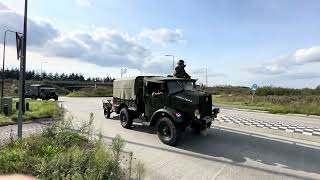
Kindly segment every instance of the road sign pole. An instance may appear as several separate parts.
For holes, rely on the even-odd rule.
[[[20,81],[20,85],[19,104],[18,125],[18,137],[21,138],[22,138],[22,129],[23,115],[25,108],[25,79],[26,61],[26,56],[27,30],[27,14],[28,0],[25,0],[24,24],[23,39],[23,45],[22,49],[23,53],[22,57],[20,60],[20,72],[19,77]]]
[[[252,95],[251,102],[252,104],[254,99],[255,93],[255,91],[252,91]]]

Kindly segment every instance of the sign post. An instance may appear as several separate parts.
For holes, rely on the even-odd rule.
[[[253,84],[250,88],[252,91],[251,103],[253,103],[254,98],[255,94],[256,91],[258,87],[257,84]]]

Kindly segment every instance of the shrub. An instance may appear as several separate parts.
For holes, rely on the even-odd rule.
[[[92,134],[92,125],[94,116],[91,113],[89,122],[85,124],[85,127],[81,127],[80,130],[74,130],[70,121],[56,121],[53,125],[46,129],[43,133],[23,139],[12,140],[0,148],[0,174],[23,174],[35,176],[41,179],[123,179],[124,170],[120,163],[121,161],[120,153],[122,153],[125,145],[124,140],[118,135],[114,138],[110,147],[103,143],[101,136],[97,139],[91,139],[88,135]],[[144,167],[140,163],[139,168],[139,172],[144,172]]]
[[[78,91],[74,91],[69,93],[67,96],[72,97],[101,97],[112,96],[112,88],[110,87],[99,87],[94,89],[90,88],[91,89],[85,88]]]

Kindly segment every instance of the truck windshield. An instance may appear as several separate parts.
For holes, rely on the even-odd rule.
[[[167,84],[168,88],[168,92],[169,94],[173,94],[184,90],[189,90],[193,91],[195,90],[194,87],[194,83],[190,81],[169,81]]]

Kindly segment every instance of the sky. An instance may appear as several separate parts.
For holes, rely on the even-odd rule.
[[[163,75],[172,74],[172,57],[164,55],[170,54],[175,56],[175,60],[184,59],[187,65],[186,69],[192,77],[198,79],[200,83],[205,83],[205,68],[207,68],[209,85],[229,85],[250,86],[255,83],[259,86],[267,85],[298,88],[308,87],[313,88],[320,85],[320,30],[319,11],[320,1],[314,0],[270,0],[266,1],[252,0],[158,0],[57,0],[53,1],[29,0],[28,21],[27,69],[33,69],[40,72],[41,65],[45,72],[73,73],[77,72],[87,76],[111,76],[116,78],[120,77],[120,68],[128,68],[127,73],[123,76],[146,75]],[[0,35],[7,29],[22,32],[24,0],[0,0]],[[18,67],[19,63],[17,60],[13,34],[7,36],[9,45],[6,49],[6,68]]]

